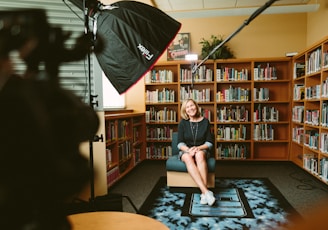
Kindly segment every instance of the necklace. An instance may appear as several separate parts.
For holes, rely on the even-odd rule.
[[[193,143],[195,147],[196,146],[196,142],[198,130],[198,122],[196,122],[194,126],[192,123],[194,123],[190,121],[190,125],[193,139]]]

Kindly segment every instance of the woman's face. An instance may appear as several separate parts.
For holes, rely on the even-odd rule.
[[[186,112],[189,117],[191,117],[195,116],[197,112],[197,108],[193,101],[188,101],[186,104]]]

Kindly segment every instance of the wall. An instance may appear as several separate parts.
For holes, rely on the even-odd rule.
[[[306,13],[301,14],[284,15],[260,15],[246,26],[227,43],[235,53],[236,58],[267,57],[276,57],[285,56],[286,52],[298,50],[304,47],[306,42]],[[237,30],[249,16],[236,16],[232,17],[201,18],[195,19],[185,19],[179,20],[182,24],[181,32],[190,32],[191,40],[191,52],[196,53],[200,55],[201,51],[201,46],[199,43],[202,38],[209,39],[211,35],[222,35],[226,38]],[[166,55],[164,55],[161,60],[166,60]]]
[[[328,36],[328,23],[327,25],[328,17],[328,1],[324,0],[312,0],[312,2],[316,2],[320,3],[320,9],[316,12],[307,14],[307,40],[306,47],[308,47],[322,39],[327,36]]]

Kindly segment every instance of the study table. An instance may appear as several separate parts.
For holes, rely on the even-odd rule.
[[[133,213],[122,212],[108,211],[102,211],[100,212],[91,212],[69,215],[68,219],[71,224],[73,230],[109,230],[113,229],[118,230],[168,230],[170,229],[162,223],[156,220],[146,216]]]

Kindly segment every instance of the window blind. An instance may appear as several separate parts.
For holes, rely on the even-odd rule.
[[[44,9],[47,15],[49,24],[54,27],[60,27],[63,31],[67,31],[71,33],[70,38],[65,43],[65,47],[69,49],[73,48],[76,38],[84,32],[84,13],[68,0],[41,0],[43,1],[35,0],[1,0],[1,10],[36,9]],[[88,102],[89,96],[88,86],[89,70],[89,64],[86,56],[86,59],[74,62],[64,63],[61,64],[59,70],[59,82],[63,88],[70,90],[80,97],[86,102]],[[22,73],[25,69],[24,63],[19,61],[18,59],[14,59],[15,69],[18,74]],[[93,73],[93,60],[94,56],[90,55],[91,85],[92,94],[94,94]]]

